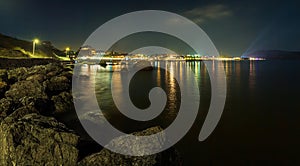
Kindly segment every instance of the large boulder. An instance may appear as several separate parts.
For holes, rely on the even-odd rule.
[[[11,85],[10,89],[5,93],[6,98],[10,99],[13,102],[14,106],[11,111],[15,111],[14,110],[23,106],[33,105],[38,111],[45,115],[49,115],[53,112],[54,108],[51,103],[51,102],[48,98],[47,94],[46,94],[43,86],[36,80],[33,80],[29,81],[21,81],[14,83],[16,84]]]
[[[73,133],[69,130],[64,125],[53,118],[49,117],[45,117],[37,114],[28,114],[22,117],[12,114],[3,120],[0,125],[0,165],[47,165],[51,166],[62,165],[76,165],[78,157],[78,151],[76,147],[78,143],[78,136]]]
[[[5,93],[5,95],[7,98],[11,98],[15,103],[20,103],[20,99],[24,97],[31,97],[35,99],[47,99],[47,96],[45,92],[44,93],[44,88],[38,81],[34,80],[30,81],[21,81],[14,83],[16,84],[11,85],[10,89]]]
[[[46,92],[51,95],[56,95],[64,91],[70,91],[71,89],[71,80],[69,79],[65,76],[54,76],[50,78],[50,80],[45,81],[43,84],[46,89]]]
[[[170,148],[169,150],[159,153],[151,155],[139,156],[129,156],[116,153],[112,152],[105,148],[99,152],[86,157],[77,164],[80,166],[101,166],[106,165],[104,166],[114,165],[133,166],[137,166],[141,165],[145,166],[162,165],[182,165],[182,161],[179,154],[174,148]],[[135,151],[140,148],[137,146],[142,146],[148,148],[158,148],[162,145],[166,138],[164,134],[162,134],[162,137],[157,137],[151,144],[147,143],[141,145],[138,140],[132,140],[124,139],[128,136],[122,136],[115,139],[111,141],[108,145],[109,146],[128,149],[130,151]],[[133,135],[140,136],[145,136],[157,133],[163,130],[159,127],[153,127],[147,129],[143,131],[133,133]],[[142,154],[144,152],[137,152]]]
[[[73,96],[68,92],[63,92],[56,96],[54,96],[50,99],[53,101],[55,109],[54,113],[64,113],[72,111],[76,111],[75,110],[73,102]]]

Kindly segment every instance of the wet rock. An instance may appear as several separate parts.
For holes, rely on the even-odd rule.
[[[181,165],[182,163],[181,159],[178,153],[175,149],[171,148],[169,150],[159,153],[153,155],[143,156],[131,156],[123,155],[109,151],[109,150],[105,148],[99,152],[86,157],[77,164],[80,166],[86,166],[119,165],[130,166],[135,165],[133,166],[143,165],[147,166],[158,165]],[[109,146],[128,149],[130,151],[134,151],[138,149],[137,146],[142,146],[151,148],[152,147],[158,148],[165,141],[165,137],[164,135],[154,140],[155,145],[147,143],[143,144],[135,143],[139,140],[128,140],[124,138],[128,136],[122,136],[115,139],[111,141],[108,145]],[[153,127],[142,131],[133,133],[133,135],[140,136],[144,136],[154,134],[163,130],[159,127]],[[140,154],[144,154],[141,151]]]
[[[6,91],[5,96],[12,99],[14,103],[20,103],[20,99],[24,98],[24,97],[28,98],[32,98],[36,100],[41,99],[47,99],[47,96],[45,92],[44,93],[44,88],[38,81],[34,80],[35,81],[20,81],[12,85],[8,91]]]
[[[76,165],[77,160],[78,156],[78,151],[76,147],[78,143],[78,136],[69,131],[63,124],[58,122],[54,118],[46,117],[36,114],[27,114],[21,118],[17,119],[11,116],[8,117],[3,120],[0,125],[0,165],[48,165],[52,166],[57,165]]]
[[[75,111],[75,110],[73,102],[73,98],[71,94],[67,92],[63,92],[56,96],[54,96],[50,99],[53,101],[55,109],[54,113],[64,113],[66,112]]]

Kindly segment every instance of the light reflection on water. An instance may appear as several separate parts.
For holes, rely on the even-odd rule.
[[[300,94],[299,61],[230,61],[224,63],[225,70],[227,78],[227,99],[223,115],[219,124],[211,136],[204,142],[198,142],[198,135],[207,112],[211,98],[210,79],[203,62],[167,62],[164,64],[161,62],[154,62],[156,69],[152,71],[145,71],[139,72],[130,85],[130,93],[133,103],[140,108],[145,108],[149,106],[148,93],[150,89],[156,86],[162,87],[168,95],[168,101],[165,110],[160,116],[149,122],[140,122],[129,120],[119,113],[113,102],[111,95],[111,79],[113,70],[119,70],[118,66],[108,66],[104,68],[98,65],[86,66],[81,67],[82,82],[86,89],[85,93],[78,95],[82,98],[88,99],[91,93],[96,93],[100,107],[104,113],[106,118],[117,128],[126,132],[131,132],[156,125],[167,127],[174,119],[180,106],[180,89],[173,75],[177,73],[182,76],[182,68],[190,68],[194,73],[200,89],[200,109],[195,123],[188,134],[176,145],[180,152],[183,156],[185,165],[219,165],[232,164],[236,165],[259,164],[263,163],[268,164],[285,164],[298,162],[298,151],[300,148],[300,124],[299,120],[300,114],[299,94]],[[121,83],[114,89],[121,94],[124,90]],[[90,103],[86,103],[83,107],[88,111],[92,111],[96,108],[89,108]],[[171,72],[159,69],[159,66],[167,65]],[[95,76],[95,81],[89,77],[85,78],[84,75],[90,75]],[[214,62],[213,65],[218,65],[218,62]],[[119,80],[122,81],[121,74]],[[184,80],[176,80],[180,82]]]

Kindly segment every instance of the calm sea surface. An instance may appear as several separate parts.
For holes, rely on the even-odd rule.
[[[175,146],[183,157],[184,165],[223,165],[227,164],[240,165],[266,165],[270,164],[281,165],[300,165],[300,91],[300,61],[285,60],[281,61],[277,60],[271,60],[269,61],[232,61],[224,62],[224,69],[226,73],[227,83],[227,96],[224,111],[220,121],[213,133],[203,142],[198,142],[198,137],[199,133],[208,111],[211,97],[211,87],[210,78],[203,62],[166,62],[166,65],[170,67],[171,73],[159,68],[159,62],[154,63],[157,68],[152,71],[141,71],[136,74],[131,82],[129,90],[131,99],[134,105],[139,108],[144,109],[148,107],[150,103],[148,95],[150,89],[158,86],[163,88],[167,94],[167,103],[165,109],[159,116],[152,120],[145,122],[140,122],[129,119],[120,113],[114,103],[111,93],[111,82],[113,71],[118,75],[118,66],[108,66],[104,68],[97,65],[81,65],[80,72],[84,82],[83,87],[87,90],[79,96],[88,99],[91,93],[95,91],[99,105],[105,117],[114,127],[127,133],[147,128],[152,126],[159,125],[165,128],[173,122],[177,115],[180,105],[180,89],[178,84],[172,75],[172,72],[180,72],[182,68],[187,68],[192,70],[198,83],[200,95],[200,103],[198,115],[194,124],[185,137],[179,142]],[[84,107],[92,112],[94,108],[89,108],[89,102],[81,107]],[[115,87],[117,92],[122,90],[122,85],[121,83]],[[87,76],[96,76],[94,80]],[[82,112],[83,117],[87,112]]]

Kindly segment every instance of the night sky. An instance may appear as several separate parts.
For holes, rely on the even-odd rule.
[[[87,0],[83,1],[53,0],[0,0],[0,16],[1,22],[0,29],[0,33],[22,39],[31,40],[36,37],[42,40],[49,40],[57,47],[62,49],[68,46],[76,50],[94,30],[107,21],[122,14],[139,10],[163,10],[173,12],[187,17],[197,23],[210,37],[220,52],[234,56],[240,56],[246,52],[264,49],[296,50],[300,51],[300,9],[299,11],[300,2],[288,0],[282,1],[276,0],[258,1],[206,0],[208,1],[186,0],[167,0],[163,1],[151,0],[125,0],[95,1]]]

